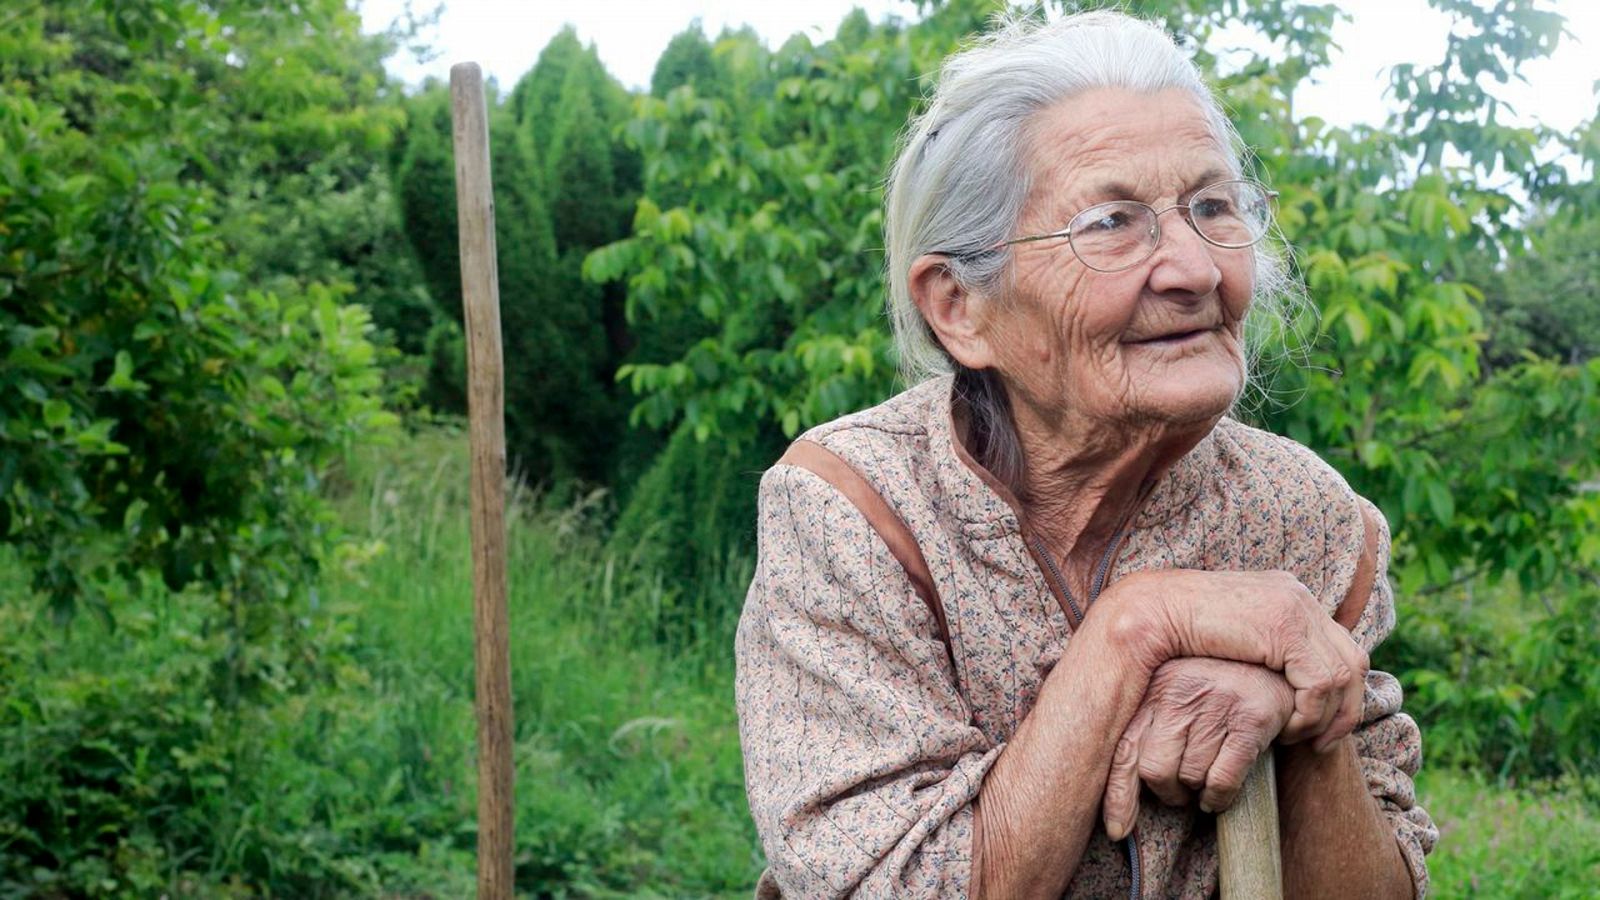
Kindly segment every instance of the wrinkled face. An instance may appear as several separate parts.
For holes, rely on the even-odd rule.
[[[1014,245],[1014,274],[999,302],[989,304],[985,327],[994,362],[1018,400],[1049,421],[1081,419],[1134,426],[1199,423],[1224,413],[1243,388],[1245,376],[1242,324],[1253,286],[1253,249],[1224,249],[1206,243],[1175,209],[1160,215],[1160,243],[1149,259],[1125,271],[1105,273],[1086,268],[1063,239]],[[1032,190],[1014,237],[1062,231],[1074,215],[1095,204],[1116,199],[1139,199],[1158,210],[1187,200],[1195,190],[1236,175],[1228,153],[1208,129],[1199,104],[1177,90],[1148,94],[1106,89],[1080,94],[1040,113],[1032,124]]]

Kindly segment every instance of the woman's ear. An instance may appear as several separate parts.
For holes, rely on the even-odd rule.
[[[994,363],[989,342],[982,326],[986,298],[967,291],[950,270],[948,257],[937,254],[926,254],[913,261],[908,274],[908,287],[911,298],[943,347],[957,362],[969,369],[991,368]]]

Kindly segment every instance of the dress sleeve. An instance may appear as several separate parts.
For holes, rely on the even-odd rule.
[[[1377,799],[1395,834],[1413,878],[1416,897],[1426,897],[1429,879],[1424,857],[1435,847],[1439,834],[1429,814],[1417,804],[1413,780],[1421,764],[1421,734],[1415,721],[1401,710],[1402,690],[1398,680],[1389,673],[1373,670],[1367,675],[1362,721],[1355,732],[1357,750],[1370,793]],[[1363,498],[1358,498],[1367,527],[1378,531],[1376,576],[1364,610],[1351,631],[1360,646],[1370,653],[1392,632],[1395,625],[1394,593],[1387,576],[1390,550],[1390,536],[1386,520],[1373,504]]]
[[[849,500],[811,471],[781,464],[766,472],[760,488],[757,566],[738,628],[736,693],[748,799],[770,868],[763,878],[762,893],[801,897],[883,896],[906,897],[964,897],[969,892],[975,799],[1000,749],[971,724],[932,616],[884,542]]]

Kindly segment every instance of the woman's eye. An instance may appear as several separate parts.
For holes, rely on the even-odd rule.
[[[1227,199],[1213,198],[1205,198],[1191,205],[1191,214],[1203,218],[1215,218],[1233,214],[1233,206]]]
[[[1084,226],[1084,231],[1105,233],[1112,232],[1128,227],[1131,223],[1131,217],[1125,211],[1108,211],[1089,220]]]

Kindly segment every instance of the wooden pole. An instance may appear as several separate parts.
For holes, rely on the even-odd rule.
[[[1220,859],[1220,891],[1222,900],[1283,900],[1281,854],[1273,752],[1270,748],[1255,761],[1234,804],[1217,818]]]
[[[494,216],[486,108],[480,67],[471,62],[454,65],[450,72],[461,275],[466,330],[471,461],[471,531],[474,603],[475,702],[478,726],[478,896],[487,900],[507,900],[513,892],[513,821],[512,706],[510,685],[505,532],[505,452],[503,371]]]

